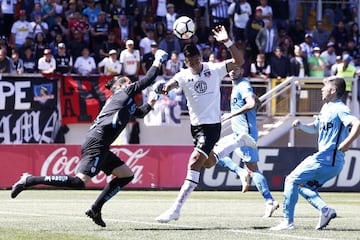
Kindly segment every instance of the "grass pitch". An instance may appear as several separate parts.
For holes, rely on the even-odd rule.
[[[318,221],[318,212],[300,197],[295,214],[295,224],[298,229],[291,231],[269,231],[269,227],[276,225],[282,218],[282,208],[278,209],[272,218],[262,219],[265,205],[263,200],[259,193],[254,191],[243,194],[235,191],[195,191],[190,197],[184,206],[179,220],[165,224],[158,223],[153,219],[168,208],[177,196],[178,191],[122,191],[103,207],[103,218],[107,225],[106,229],[99,227],[83,214],[101,191],[95,190],[74,191],[70,190],[31,190],[22,192],[16,199],[10,199],[10,190],[0,190],[0,240],[53,240],[109,240],[120,239],[193,240],[225,240],[240,239],[253,240],[264,239],[268,240],[277,239],[303,239],[310,240],[341,239],[360,239],[360,193],[321,193],[326,202],[337,210],[338,217],[330,222],[329,226],[325,230],[319,231],[313,230]],[[274,197],[282,203],[282,192],[273,192]]]

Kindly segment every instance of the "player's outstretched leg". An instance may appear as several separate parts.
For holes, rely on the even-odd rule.
[[[93,220],[93,222],[102,227],[106,227],[106,223],[102,220],[101,211],[96,211],[91,208],[89,209],[84,213]]]
[[[32,176],[31,174],[27,173],[23,173],[19,180],[12,186],[11,194],[11,198],[16,198],[18,194],[22,192],[22,191],[26,189],[26,187],[27,179]]]
[[[98,197],[95,201],[91,208],[86,211],[85,214],[89,217],[98,225],[102,227],[106,227],[106,223],[102,220],[101,212],[103,205],[119,192],[124,186],[131,182],[134,177],[135,176],[128,176],[130,177],[116,178],[112,179],[104,188]],[[125,166],[127,165],[122,165]]]

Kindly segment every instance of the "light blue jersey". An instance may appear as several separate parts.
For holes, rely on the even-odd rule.
[[[231,118],[232,129],[234,133],[243,133],[243,132],[247,133],[251,136],[257,141],[258,139],[258,132],[256,124],[256,111],[257,110],[253,109],[243,114],[241,114]],[[233,84],[233,87],[231,95],[231,112],[235,112],[246,104],[245,99],[249,96],[254,95],[254,93],[250,83],[248,79],[242,78],[241,80]]]
[[[318,152],[313,155],[320,163],[327,165],[338,166],[342,166],[344,163],[344,152],[338,151],[337,149],[340,143],[348,136],[349,130],[349,124],[357,118],[352,115],[348,107],[340,100],[335,101],[324,104],[320,112],[318,117],[315,122],[315,126],[317,126],[319,132],[318,143]]]

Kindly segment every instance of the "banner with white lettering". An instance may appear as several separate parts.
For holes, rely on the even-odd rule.
[[[59,127],[59,112],[57,108],[57,103],[58,83],[57,79],[47,79],[40,76],[36,77],[4,76],[0,83],[0,143],[6,144],[11,143],[19,144],[20,143],[53,143],[57,131]]]
[[[105,84],[107,80],[112,78],[112,76],[93,76],[67,75],[62,78],[61,83],[60,95],[62,118],[62,124],[79,123],[91,123],[96,117],[105,103],[107,98],[111,95],[111,91],[105,89]]]

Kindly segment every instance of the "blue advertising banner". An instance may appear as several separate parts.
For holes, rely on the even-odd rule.
[[[285,178],[303,159],[317,151],[315,148],[298,148],[285,147],[281,148],[259,148],[259,158],[260,160],[258,164],[260,171],[262,171],[266,179],[271,190],[283,190]],[[351,149],[345,153],[345,164],[341,173],[337,177],[330,180],[320,189],[323,191],[360,191],[360,149]],[[203,190],[241,190],[241,182],[239,178],[235,173],[231,172],[223,167],[216,165],[215,167],[203,170],[198,187]],[[240,163],[239,155],[235,152],[231,156],[234,162],[238,164]],[[250,190],[257,190],[253,182],[252,182]]]

